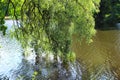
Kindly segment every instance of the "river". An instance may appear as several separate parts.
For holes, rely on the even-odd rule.
[[[106,31],[97,30],[97,32],[95,36],[93,38],[93,42],[89,44],[87,44],[84,42],[81,43],[81,44],[78,42],[76,37],[74,35],[72,46],[72,48],[75,52],[77,57],[77,61],[79,62],[81,66],[80,67],[82,75],[79,76],[81,76],[80,80],[82,79],[83,80],[120,80],[120,31],[118,30],[104,30]],[[0,52],[0,80],[7,80],[7,76],[9,79],[10,80],[16,80],[16,77],[21,78],[20,74],[25,76],[30,77],[34,73],[33,68],[34,63],[31,62],[34,62],[34,53],[31,53],[25,60],[24,58],[22,54],[23,54],[23,50],[20,45],[20,44],[17,40],[9,38],[9,35],[4,36],[0,34],[0,47],[1,45]],[[8,30],[10,30],[10,28],[12,23],[13,22],[9,20],[5,22],[8,27]],[[67,80],[73,80],[72,78],[70,79],[70,78]],[[43,69],[44,72],[47,70],[45,69]],[[23,77],[22,75],[22,79],[20,80],[24,80]],[[47,74],[45,73],[43,73],[43,74]],[[8,32],[9,34],[9,31]]]
[[[107,30],[103,31],[97,30],[97,32],[95,36],[93,38],[93,42],[89,44],[87,44],[84,42],[83,41],[80,45],[79,43],[76,39],[78,38],[74,38],[73,42],[74,40],[72,47],[73,45],[73,50],[76,52],[77,58],[82,64],[84,64],[88,71],[90,71],[90,73],[95,72],[94,74],[99,74],[96,76],[100,76],[98,75],[105,73],[105,76],[109,76],[106,78],[109,78],[104,80],[116,80],[116,79],[112,77],[114,76],[118,78],[118,80],[120,80],[120,31],[118,30]]]

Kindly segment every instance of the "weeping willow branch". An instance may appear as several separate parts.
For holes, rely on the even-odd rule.
[[[14,16],[16,20],[18,21],[18,19],[16,13],[16,8],[14,4],[11,0],[9,0],[12,5],[12,6],[14,10]],[[18,23],[19,22],[17,22],[17,23]]]
[[[6,12],[5,10],[5,17],[7,15],[9,7],[10,1],[11,0],[8,0]]]
[[[36,51],[40,46],[41,48],[50,50],[57,54],[59,52],[61,52],[66,58],[67,54],[72,50],[70,50],[70,46],[72,41],[72,34],[76,33],[83,36],[87,36],[87,40],[90,36],[91,37],[94,27],[92,24],[94,24],[94,21],[92,17],[92,9],[89,9],[85,3],[76,1],[77,2],[70,0],[61,0],[63,1],[57,0],[24,0],[21,7],[21,17],[22,25],[17,30],[16,28],[17,36],[18,34],[21,41],[24,46],[28,45],[29,41],[32,45],[33,42],[33,47],[36,47]],[[18,20],[16,13],[16,8],[15,4],[11,1],[9,2],[12,4],[14,11],[14,17]],[[90,3],[89,6],[91,6]],[[92,26],[92,30],[91,27],[91,25]]]
[[[23,8],[26,2],[26,0],[24,0],[24,1],[21,7],[21,12],[20,10],[21,14],[21,21],[25,20],[23,18],[24,13],[23,15],[24,11]]]
[[[83,5],[77,0],[76,1],[76,3],[80,5],[85,12],[88,10],[83,6],[85,5]]]

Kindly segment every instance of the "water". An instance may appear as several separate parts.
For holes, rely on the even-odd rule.
[[[73,46],[72,44],[73,49],[76,53],[77,55],[77,59],[83,64],[84,64],[87,69],[91,74],[92,72],[99,75],[106,74],[104,75],[108,77],[106,78],[112,78],[107,80],[116,80],[115,78],[113,79],[113,77],[117,77],[118,79],[119,80],[120,78],[120,31],[118,30],[113,30],[99,31],[98,29],[97,33],[93,39],[94,42],[90,44],[85,44],[87,43],[83,42],[80,44],[79,43],[76,39],[78,39],[74,36],[76,38],[72,38],[74,39]]]
[[[28,76],[26,75],[32,75],[33,71],[33,70],[32,66],[31,66],[34,61],[35,60],[31,60],[35,58],[32,57],[35,56],[33,52],[31,56],[30,54],[27,58],[26,56],[26,60],[27,60],[29,61],[25,61],[25,59],[23,55],[24,50],[22,48],[20,43],[14,38],[10,38],[10,34],[9,36],[10,31],[12,28],[13,24],[17,25],[15,23],[15,21],[10,20],[6,20],[5,26],[6,24],[7,28],[8,26],[7,33],[4,37],[2,34],[2,32],[0,32],[0,80],[7,80],[9,77],[9,80],[14,80],[18,79],[22,75]]]
[[[80,44],[77,40],[76,36],[74,36],[72,45],[72,49],[76,52],[77,58],[78,63],[77,61],[75,64],[70,64],[70,67],[69,74],[66,74],[66,70],[62,67],[61,66],[60,67],[61,63],[58,64],[59,69],[54,69],[54,67],[49,65],[49,68],[44,65],[46,65],[44,55],[41,55],[43,59],[40,61],[42,61],[41,64],[36,66],[35,63],[35,53],[32,48],[29,48],[25,50],[29,53],[31,53],[25,57],[23,55],[24,50],[22,48],[20,44],[17,40],[9,38],[9,35],[3,36],[1,32],[0,35],[0,47],[1,45],[0,52],[0,80],[6,80],[5,78],[9,77],[9,80],[14,80],[18,79],[25,80],[30,80],[34,73],[38,67],[41,68],[41,74],[37,76],[40,80],[44,76],[45,79],[49,79],[48,76],[53,77],[50,79],[55,80],[75,80],[76,76],[78,80],[89,80],[87,79],[94,80],[120,80],[120,31],[118,30],[112,30],[100,31],[98,30],[96,34],[93,38],[94,43],[87,44],[84,42],[83,42]],[[7,33],[9,34],[9,30],[11,29],[12,24],[13,24],[11,20],[8,20],[6,24],[8,27]],[[53,61],[53,57],[51,54],[49,60],[53,64],[52,59]]]
[[[0,78],[7,76],[8,77],[12,77],[13,73],[12,72],[16,71],[18,69],[19,65],[22,61],[23,57],[21,53],[23,53],[22,49],[19,42],[14,39],[9,38],[9,35],[4,36],[3,37],[2,32],[0,32],[0,47],[1,45],[0,50]],[[10,25],[8,27],[8,31],[10,29],[11,25],[12,24],[8,21],[6,25]]]

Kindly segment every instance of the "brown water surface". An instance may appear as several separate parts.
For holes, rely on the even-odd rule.
[[[94,38],[93,37],[93,42],[89,44],[87,44],[83,41],[81,44],[78,42],[76,37],[75,36],[73,41],[74,41],[72,45],[73,49],[75,52],[77,56],[78,61],[83,64],[87,71],[91,73],[90,74],[92,73],[99,74],[97,75],[107,72],[108,77],[114,76],[115,77],[119,79],[117,80],[120,80],[120,31],[118,30],[114,30],[100,31],[98,30]]]

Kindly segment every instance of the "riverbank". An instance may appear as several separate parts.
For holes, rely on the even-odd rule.
[[[99,26],[101,25],[97,26],[97,24],[95,28],[97,30],[120,30],[120,23],[115,23],[117,24],[106,24]]]
[[[5,16],[5,20],[11,20],[13,18],[9,16]]]

